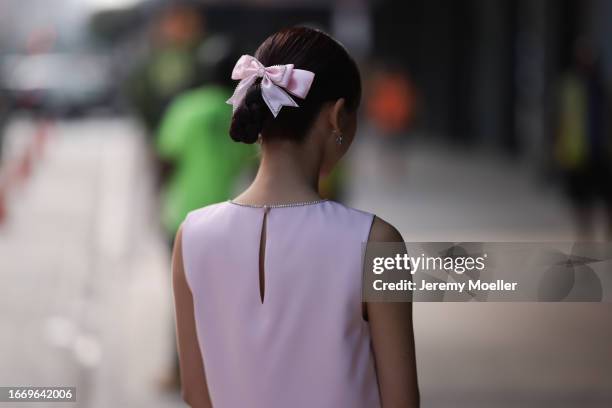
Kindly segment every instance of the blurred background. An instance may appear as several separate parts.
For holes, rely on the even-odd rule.
[[[374,0],[245,0],[223,1],[65,0],[0,0],[0,386],[77,385],[77,407],[181,407],[174,367],[172,304],[169,270],[171,241],[178,224],[188,210],[232,197],[255,174],[257,152],[231,143],[227,131],[231,108],[223,103],[231,93],[230,71],[239,54],[251,53],[270,32],[299,23],[325,29],[346,45],[361,66],[364,90],[358,137],[343,166],[320,186],[326,196],[374,213],[399,227],[406,241],[530,241],[609,240],[612,236],[612,1],[598,0]],[[521,304],[419,304],[414,307],[419,375],[424,407],[612,407],[612,308],[610,304],[539,303]]]

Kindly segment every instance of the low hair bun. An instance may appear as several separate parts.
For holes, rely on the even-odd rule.
[[[243,100],[233,113],[231,124],[229,132],[231,137],[234,141],[250,144],[254,143],[258,140],[260,132],[262,131],[266,117],[269,112],[261,96],[260,85],[260,81],[256,81],[248,90]]]

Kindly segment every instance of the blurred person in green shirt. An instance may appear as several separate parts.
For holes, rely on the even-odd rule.
[[[257,154],[252,145],[241,144],[233,142],[228,133],[232,115],[232,107],[226,103],[233,91],[234,84],[231,78],[232,69],[239,56],[233,52],[233,44],[229,38],[213,35],[205,41],[196,53],[198,80],[205,85],[182,93],[175,98],[162,117],[155,144],[158,156],[170,170],[163,180],[161,203],[161,221],[171,249],[177,231],[188,213],[203,206],[230,199],[242,174],[250,168],[255,169]],[[161,385],[168,390],[176,390],[180,386],[178,357],[173,346],[174,359],[171,371]],[[173,324],[172,335],[174,341],[174,328]]]
[[[206,85],[185,92],[177,97],[168,108],[162,119],[157,137],[156,146],[160,158],[170,162],[173,168],[163,190],[161,216],[163,225],[169,237],[173,238],[188,212],[207,205],[229,199],[236,187],[237,180],[244,171],[255,164],[256,152],[253,147],[234,143],[228,134],[232,113],[231,106],[226,103],[233,91],[231,72],[237,57],[230,40],[225,37],[216,36],[207,40],[198,51],[197,59]]]

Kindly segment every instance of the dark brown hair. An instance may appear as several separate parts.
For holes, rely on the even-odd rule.
[[[315,76],[309,92],[305,99],[291,96],[300,107],[283,107],[275,119],[262,99],[259,79],[250,87],[243,101],[233,114],[230,133],[233,140],[246,143],[255,143],[260,133],[263,139],[280,138],[299,142],[303,140],[313,121],[325,102],[345,98],[347,109],[353,111],[357,109],[361,98],[361,85],[359,72],[356,64],[342,45],[322,31],[305,27],[292,27],[272,34],[257,49],[255,56],[264,66],[283,64],[294,64],[294,68],[312,71]]]

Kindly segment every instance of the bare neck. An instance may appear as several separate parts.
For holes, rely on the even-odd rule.
[[[318,191],[319,175],[321,160],[321,155],[316,152],[311,144],[299,144],[285,141],[281,142],[266,143],[262,144],[262,157],[258,172],[252,184],[234,200],[238,202],[260,205],[279,203],[286,203],[310,201],[320,199]]]

